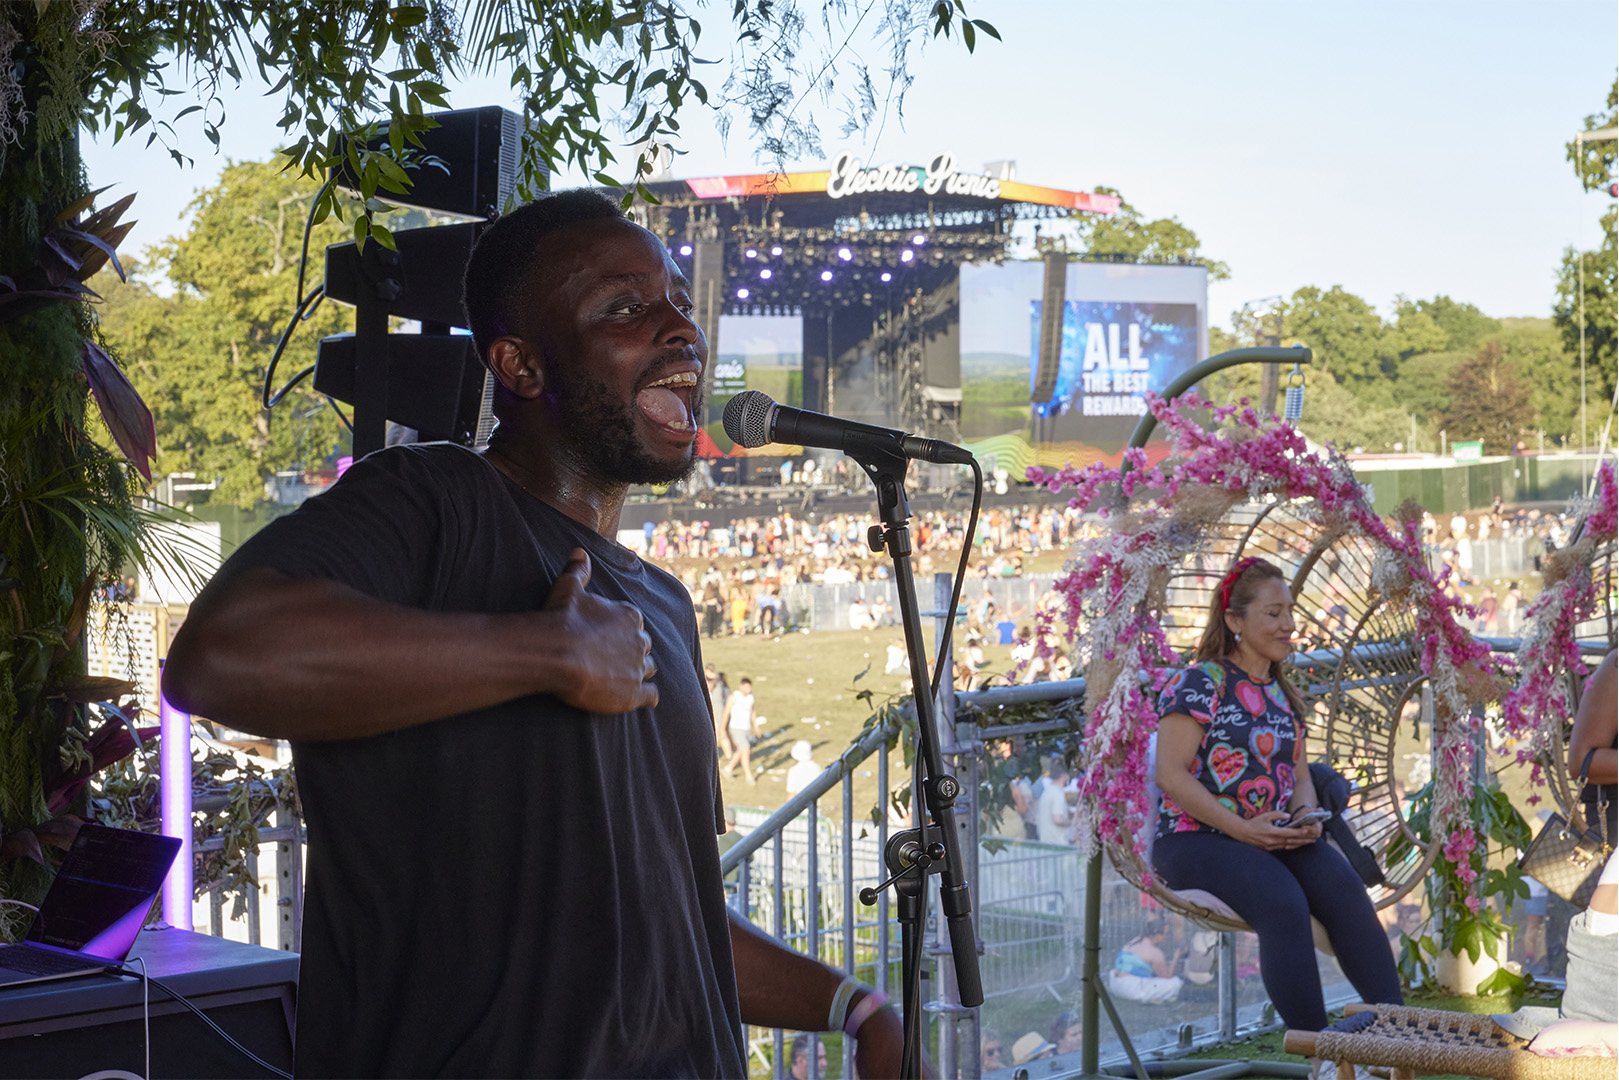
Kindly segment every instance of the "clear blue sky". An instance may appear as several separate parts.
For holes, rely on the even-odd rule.
[[[1232,279],[1211,285],[1210,322],[1220,326],[1242,302],[1309,286],[1341,285],[1389,312],[1396,294],[1427,298],[1442,292],[1498,316],[1549,314],[1560,253],[1566,245],[1596,246],[1606,195],[1582,194],[1563,153],[1585,115],[1601,110],[1619,64],[1619,12],[1612,0],[1542,0],[1508,3],[1407,0],[1326,4],[1263,0],[1094,2],[1085,0],[977,0],[973,12],[997,24],[1004,42],[983,40],[972,58],[955,43],[931,42],[917,61],[903,119],[890,115],[878,140],[826,138],[829,155],[847,146],[881,160],[921,162],[947,149],[969,170],[988,160],[1015,158],[1020,180],[1072,189],[1114,186],[1149,216],[1176,216],[1201,236],[1205,253],[1230,264]],[[85,143],[91,181],[139,192],[131,251],[183,230],[182,213],[194,190],[212,184],[226,159],[266,159],[279,143],[277,103],[256,84],[223,95],[229,115],[219,156],[194,127],[179,127],[196,167],[182,171],[142,136],[118,146]],[[681,118],[687,140],[676,176],[760,171],[761,162],[739,123],[722,146],[709,113],[693,108]],[[511,104],[504,78],[478,80],[453,89],[453,105]],[[716,8],[706,17],[711,55],[722,52],[725,13]]]

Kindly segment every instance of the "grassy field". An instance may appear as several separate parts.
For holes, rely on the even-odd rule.
[[[702,641],[703,657],[724,673],[733,690],[743,676],[753,680],[757,713],[764,718],[764,737],[753,745],[753,765],[759,780],[750,787],[738,776],[723,781],[726,803],[774,809],[786,800],[785,775],[793,763],[787,752],[796,739],[807,739],[815,749],[815,760],[824,766],[835,760],[858,734],[874,706],[901,692],[905,676],[884,674],[888,643],[903,643],[903,634],[897,627],[878,631],[822,631],[767,637],[752,635]],[[877,762],[872,757],[856,771],[854,788],[855,814],[864,817],[878,801]],[[986,647],[991,671],[1011,668],[1007,646]],[[891,754],[890,782],[898,786],[909,777],[898,751]],[[871,705],[855,696],[864,689],[874,693]]]

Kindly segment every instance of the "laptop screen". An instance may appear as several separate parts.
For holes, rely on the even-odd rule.
[[[81,826],[25,940],[121,961],[128,955],[181,843],[175,838],[88,824]]]

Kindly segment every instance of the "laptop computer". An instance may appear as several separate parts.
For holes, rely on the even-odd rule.
[[[121,969],[180,847],[180,839],[87,823],[81,826],[22,944],[0,946],[0,987],[61,979]]]

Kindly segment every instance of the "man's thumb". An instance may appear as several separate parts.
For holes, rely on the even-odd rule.
[[[570,555],[569,560],[553,586],[548,597],[548,607],[566,600],[576,594],[583,591],[591,576],[591,563],[587,552],[581,548],[576,548]]]

